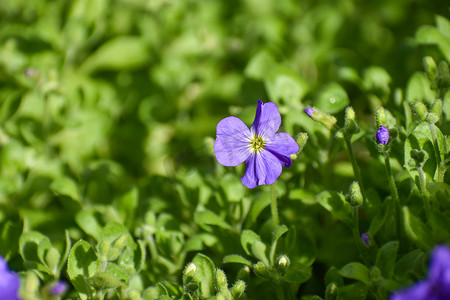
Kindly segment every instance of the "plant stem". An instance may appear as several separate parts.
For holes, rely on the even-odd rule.
[[[350,138],[346,138],[345,140],[349,156],[356,179],[358,182],[360,186],[361,191],[363,198],[363,204],[367,199],[366,194],[364,186],[360,172],[359,167],[358,167],[354,153],[353,147]]]
[[[275,283],[275,289],[277,297],[278,300],[285,300],[284,290],[280,283]]]
[[[367,254],[362,246],[360,233],[359,228],[358,207],[352,207],[352,223],[353,221],[352,227],[352,231],[355,244],[356,245],[362,259],[364,263],[368,266],[369,266],[369,260],[367,256]]]
[[[393,174],[391,168],[389,159],[389,155],[387,151],[384,152],[385,166],[388,179],[389,187],[391,191],[391,196],[394,202],[395,217],[397,237],[400,241],[402,237],[402,225],[403,221],[401,217],[400,201]]]
[[[273,220],[275,227],[279,226],[279,220],[277,203],[276,194],[276,181],[275,183],[271,185],[271,212]]]

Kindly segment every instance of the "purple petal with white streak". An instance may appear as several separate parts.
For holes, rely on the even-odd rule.
[[[269,151],[265,150],[261,150],[263,151],[250,155],[246,161],[246,171],[241,180],[244,185],[249,188],[253,188],[260,185],[270,185],[275,183],[282,171],[282,166],[280,160],[276,157]]]

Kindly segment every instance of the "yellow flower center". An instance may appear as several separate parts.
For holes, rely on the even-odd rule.
[[[250,143],[250,148],[251,148],[253,152],[259,152],[264,149],[265,142],[263,138],[261,136],[257,136],[256,134],[251,138]]]

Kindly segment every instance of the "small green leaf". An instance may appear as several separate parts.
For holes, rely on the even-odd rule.
[[[138,204],[139,194],[138,190],[137,188],[133,188],[120,197],[117,201],[117,207],[119,214],[121,217],[123,221],[127,226],[129,228],[133,222],[136,209]]]
[[[272,265],[274,262],[278,241],[288,230],[287,226],[283,225],[279,225],[275,230],[272,237],[272,242],[270,250],[270,255],[269,255],[271,263]]]
[[[362,264],[357,262],[353,262],[346,265],[340,269],[339,274],[344,277],[353,279],[358,280],[368,285],[370,281],[370,275],[369,277],[370,272],[368,268]]]
[[[411,76],[407,84],[405,99],[408,103],[413,103],[417,101],[424,101],[429,104],[433,103],[436,98],[436,93],[430,87],[431,83],[427,77],[423,72],[418,72]]]
[[[425,273],[426,263],[425,265],[426,257],[423,251],[419,249],[416,249],[406,254],[401,258],[400,258],[395,266],[395,274],[401,279],[407,278],[410,273],[414,273],[417,277],[423,277]]]
[[[250,261],[239,255],[234,255],[228,255],[223,258],[223,263],[237,263],[246,265],[250,267],[254,266],[253,265]]]
[[[283,281],[290,283],[296,284],[300,284],[307,281],[307,280],[311,278],[312,274],[312,267],[306,265],[299,262],[295,260],[292,260],[290,265],[285,274],[283,278]]]
[[[334,282],[335,283],[339,286],[343,286],[344,285],[344,281],[342,277],[339,273],[339,269],[334,266],[332,266],[327,272],[325,275],[325,283],[327,286],[332,283]]]
[[[231,228],[227,223],[218,216],[212,212],[208,210],[203,210],[205,211],[199,211],[195,213],[194,218],[195,222],[200,226],[207,228],[208,227],[204,225],[212,225],[220,227],[227,230],[230,230]]]
[[[254,257],[263,262],[265,263],[263,264],[269,265],[269,261],[266,255],[266,246],[263,242],[259,241],[254,241],[251,245],[251,252]]]
[[[368,286],[363,283],[356,283],[354,284],[349,285],[342,287],[340,287],[338,293],[338,300],[344,300],[348,299],[357,300],[365,300],[368,292]]]
[[[147,48],[143,40],[137,37],[129,36],[119,36],[110,40],[103,44],[85,61],[81,67],[82,71],[90,72],[102,69],[113,70],[132,69],[143,65],[149,57]]]
[[[214,264],[209,257],[202,254],[197,254],[192,261],[197,268],[197,271],[195,275],[194,279],[202,284],[200,284],[201,295],[203,298],[207,298],[213,295],[214,291],[214,280],[215,268]]]
[[[405,230],[409,238],[413,241],[420,247],[425,250],[428,250],[435,244],[432,238],[432,233],[427,227],[419,218],[415,216],[409,211],[408,207],[403,207],[403,215]]]
[[[115,275],[109,272],[97,272],[93,277],[88,280],[89,284],[100,290],[105,289],[121,287],[122,283],[119,279],[115,277]]]
[[[91,297],[92,289],[88,283],[88,279],[95,275],[99,269],[100,263],[97,258],[97,256],[90,244],[83,240],[80,240],[73,246],[69,254],[67,268],[67,272],[72,283],[75,288],[78,292],[80,297],[84,299]]]
[[[416,39],[419,43],[428,44],[433,44],[437,45],[441,52],[446,58],[450,62],[450,39],[442,34],[436,27],[425,25],[420,27],[416,34]]]
[[[74,200],[78,202],[80,202],[80,198],[79,194],[78,189],[75,183],[71,178],[67,177],[58,177],[51,183],[50,188],[55,194],[69,197]]]
[[[240,239],[241,240],[241,244],[243,248],[248,255],[250,255],[252,254],[251,249],[251,245],[257,241],[261,242],[261,239],[259,235],[253,231],[249,229],[246,229],[242,231]]]
[[[348,96],[346,92],[339,84],[335,83],[330,83],[319,91],[319,93],[316,98],[315,102],[315,106],[320,110],[328,114],[334,114],[341,111],[347,107],[350,102]]]
[[[263,193],[253,201],[249,212],[247,216],[245,227],[247,227],[247,228],[251,226],[256,222],[258,217],[264,209],[270,205],[271,199],[270,194],[268,193]]]
[[[345,198],[341,193],[326,191],[324,191],[316,196],[317,201],[326,209],[336,218],[342,221],[351,227],[352,222],[351,211],[351,207],[345,199]]]
[[[379,268],[383,277],[387,279],[391,278],[394,270],[397,254],[399,246],[399,241],[392,241],[383,245],[379,250],[377,254],[375,265]]]

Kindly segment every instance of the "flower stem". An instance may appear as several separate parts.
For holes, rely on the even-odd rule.
[[[387,151],[385,151],[384,154],[386,172],[387,174],[389,186],[391,192],[391,196],[394,202],[395,217],[397,237],[400,241],[402,237],[402,223],[400,201],[393,174],[391,168],[389,159],[389,155]]]
[[[356,245],[362,259],[365,264],[369,266],[369,260],[367,256],[367,254],[362,246],[360,233],[359,229],[358,208],[359,207],[352,207],[352,223],[353,221],[352,227],[352,231],[355,244]]]
[[[275,183],[271,185],[271,211],[273,220],[275,227],[279,226],[279,220],[277,203],[276,194],[276,181]]]
[[[353,147],[350,138],[346,138],[345,140],[349,156],[356,179],[358,182],[360,186],[361,191],[363,198],[363,204],[367,199],[366,194],[364,186],[360,172],[359,167],[358,167],[354,153]]]

